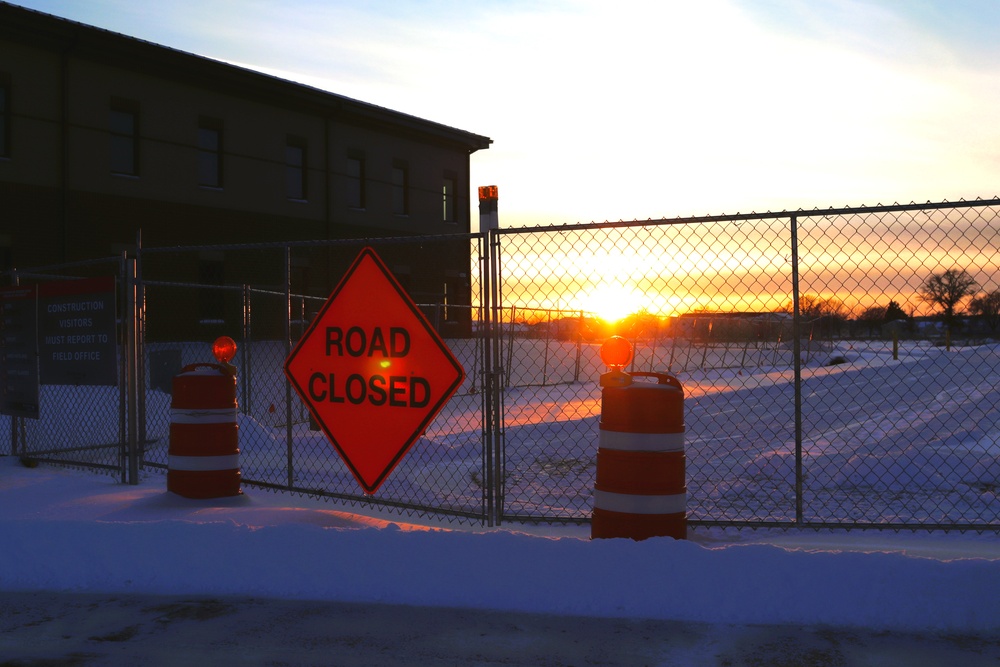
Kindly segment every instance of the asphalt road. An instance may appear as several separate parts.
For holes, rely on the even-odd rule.
[[[809,627],[742,626],[661,621],[554,616],[476,610],[246,598],[171,597],[23,592],[0,596],[0,667],[194,666],[198,665],[256,667],[424,665],[523,665],[540,666],[627,665],[759,667],[822,666],[994,666],[1000,664],[1000,637],[934,636]]]

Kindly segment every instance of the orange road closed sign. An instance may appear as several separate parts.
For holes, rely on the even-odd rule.
[[[285,375],[366,493],[373,495],[465,379],[464,369],[371,247],[363,249],[286,360]]]

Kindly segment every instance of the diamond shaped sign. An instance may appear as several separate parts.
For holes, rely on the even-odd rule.
[[[465,376],[463,368],[371,247],[363,249],[284,363],[286,376],[366,493],[373,494],[459,387]]]

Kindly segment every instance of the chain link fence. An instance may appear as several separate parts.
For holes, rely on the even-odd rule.
[[[916,205],[499,231],[501,299],[498,310],[508,365],[503,413],[503,517],[509,520],[587,521],[591,512],[600,406],[600,343],[611,334],[625,335],[636,348],[631,370],[671,371],[685,384],[688,519],[697,525],[980,528],[1000,526],[1000,395],[1000,346],[996,341],[1000,295],[1000,225],[997,201]]]
[[[600,416],[600,346],[611,334],[627,337],[635,348],[629,371],[670,371],[685,385],[687,508],[691,524],[706,526],[815,526],[995,530],[1000,528],[1000,347],[996,340],[1000,317],[1000,200],[985,201],[790,212],[501,230],[476,235],[260,245],[142,249],[138,266],[137,367],[129,370],[129,278],[121,280],[122,261],[18,274],[25,282],[113,274],[118,277],[118,387],[41,386],[42,420],[0,416],[0,450],[41,460],[76,463],[114,472],[128,481],[167,470],[171,378],[187,364],[211,361],[210,343],[221,334],[236,339],[241,462],[244,485],[317,496],[355,505],[441,515],[457,522],[588,522],[591,514]],[[284,361],[362,247],[373,245],[467,372],[462,386],[375,495],[365,495],[283,376]]]
[[[14,315],[5,311],[2,323],[5,392],[18,383],[9,376],[12,341],[28,345],[34,372],[19,371],[37,390],[37,416],[0,415],[0,452],[17,456],[27,465],[35,466],[40,462],[83,468],[117,476],[127,482],[130,469],[128,458],[134,436],[130,425],[139,408],[131,402],[125,373],[134,344],[128,330],[132,318],[127,314],[131,304],[126,291],[129,262],[122,256],[12,272],[10,283],[31,290],[30,309]],[[99,363],[80,364],[79,356],[100,357]],[[34,334],[38,340],[24,340]]]
[[[426,238],[309,243],[292,246],[231,246],[144,250],[142,268],[146,302],[145,335],[148,365],[147,431],[150,436],[143,460],[148,470],[168,469],[170,381],[186,364],[212,361],[211,341],[223,334],[237,340],[237,391],[242,482],[246,485],[340,500],[350,504],[438,514],[457,520],[487,521],[488,494],[482,431],[481,361],[485,339],[481,334],[479,237]],[[284,377],[284,362],[356,255],[366,245],[373,246],[396,273],[425,318],[466,369],[466,380],[375,495],[366,495]],[[156,275],[183,276],[183,266],[189,274],[215,278],[218,282],[247,279],[243,285],[157,280]],[[232,276],[219,276],[212,263],[224,264]],[[430,273],[438,276],[432,282],[419,277]]]

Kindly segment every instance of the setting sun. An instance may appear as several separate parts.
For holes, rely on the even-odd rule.
[[[578,295],[578,299],[581,309],[596,316],[609,323],[613,323],[641,309],[643,304],[643,295],[633,288],[620,285],[603,285],[595,288],[591,291]]]

